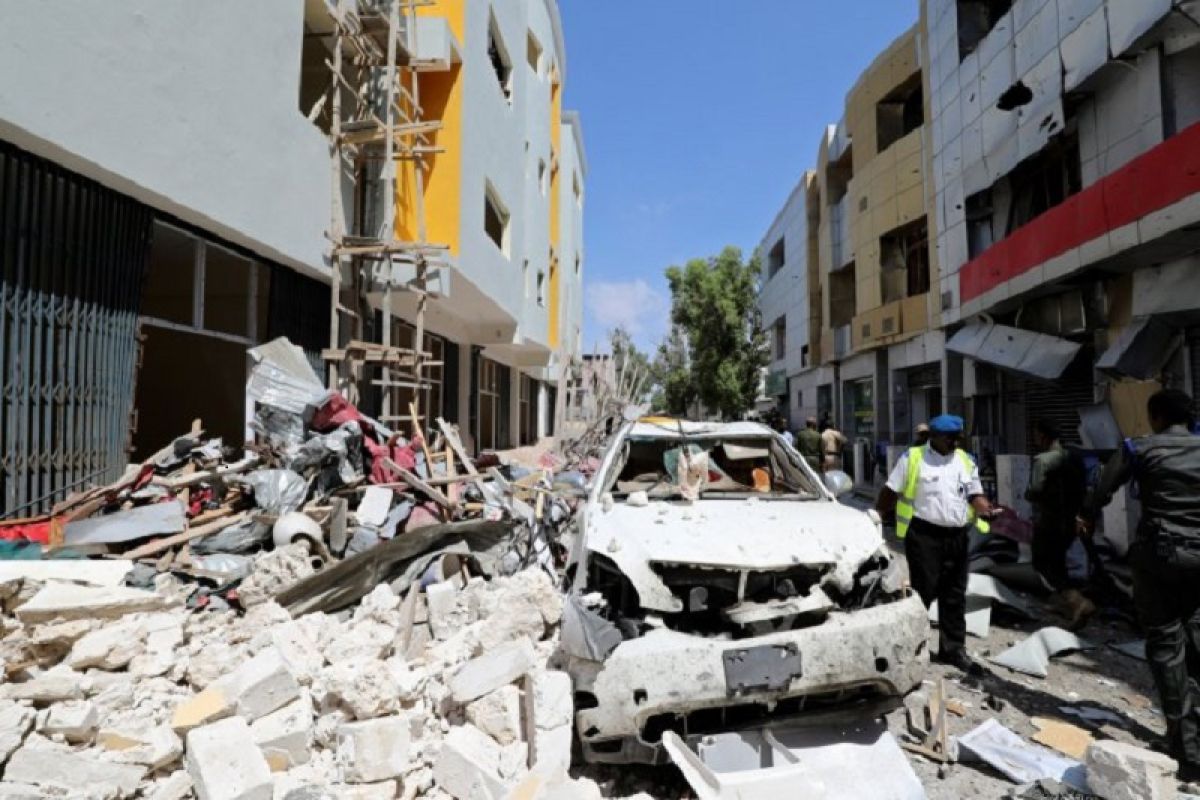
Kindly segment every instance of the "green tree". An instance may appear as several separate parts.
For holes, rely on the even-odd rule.
[[[717,257],[690,260],[684,267],[672,266],[666,272],[672,296],[671,321],[686,337],[691,387],[705,408],[719,412],[726,419],[738,418],[752,407],[757,396],[761,370],[768,362],[768,352],[757,304],[759,265],[757,257],[745,262],[739,248],[727,247]]]
[[[673,325],[667,338],[660,344],[653,364],[654,390],[651,403],[654,410],[662,411],[675,416],[686,416],[690,407],[698,395],[692,377],[686,337],[680,326]]]
[[[630,387],[635,379],[641,382],[641,396],[629,398],[637,403],[644,402],[653,392],[654,370],[649,356],[638,349],[629,332],[621,325],[610,332],[610,346],[617,377],[621,375]]]

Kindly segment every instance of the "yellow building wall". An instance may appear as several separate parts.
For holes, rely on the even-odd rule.
[[[431,145],[444,151],[424,157],[424,188],[423,199],[426,229],[424,239],[428,243],[447,246],[452,255],[458,255],[460,246],[462,168],[463,92],[462,68],[457,64],[447,71],[422,73],[417,77],[422,120],[441,120],[441,130],[428,136]],[[397,240],[418,241],[420,237],[417,197],[417,160],[400,160],[397,165],[395,230]],[[466,40],[466,0],[434,0],[431,5],[418,7],[418,15],[444,17],[460,43]],[[406,111],[416,117],[414,108],[408,107]],[[405,84],[411,91],[411,82]]]
[[[560,270],[561,254],[559,248],[561,239],[560,218],[562,177],[559,161],[561,150],[562,102],[561,82],[555,71],[552,75],[550,120],[551,158],[551,181],[550,185],[549,220],[550,256],[549,260],[548,341],[551,351],[559,347],[560,331],[561,281]]]

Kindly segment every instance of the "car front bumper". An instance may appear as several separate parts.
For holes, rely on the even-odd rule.
[[[850,713],[861,717],[885,712],[921,682],[928,662],[928,612],[917,596],[855,612],[835,612],[821,625],[747,639],[705,637],[659,629],[620,644],[596,670],[583,670],[576,680],[577,700],[576,726],[586,761],[609,763],[663,763],[667,758],[659,740],[664,725],[688,736],[783,720],[818,723]]]

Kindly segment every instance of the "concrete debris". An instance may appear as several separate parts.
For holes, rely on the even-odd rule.
[[[465,703],[479,698],[517,679],[534,667],[536,652],[528,639],[523,639],[501,646],[470,661],[459,670],[451,681],[450,688],[454,700],[459,703]]]
[[[1087,780],[1089,790],[1108,800],[1169,800],[1176,797],[1177,788],[1174,777],[1179,766],[1176,761],[1165,755],[1140,748],[1130,744],[1114,741],[1103,741],[1091,744],[1086,752]]]
[[[312,700],[307,696],[303,696],[293,702],[254,721],[251,725],[252,738],[262,751],[273,771],[282,771],[309,761],[314,732]]]
[[[351,723],[341,726],[338,731],[338,759],[343,771],[344,780],[351,783],[372,783],[398,777],[409,768],[410,722],[403,716],[393,716]]]
[[[511,744],[519,738],[521,733],[521,691],[515,685],[506,685],[467,705],[466,710],[467,720],[486,733],[502,745]]]
[[[96,732],[99,719],[95,705],[86,701],[70,701],[51,705],[46,713],[45,720],[39,727],[39,732],[48,737],[61,736],[68,742],[79,743],[91,741]]]
[[[244,719],[232,718],[198,728],[187,733],[185,762],[199,800],[271,800],[274,791],[267,760],[256,746],[249,727]]]
[[[459,800],[474,800],[478,798],[500,798],[504,796],[506,785],[500,774],[502,754],[501,746],[485,733],[472,725],[468,724],[451,730],[444,741],[434,767],[435,782],[443,790]]]
[[[0,764],[5,763],[16,749],[20,747],[25,735],[29,732],[34,723],[35,711],[27,706],[12,702],[5,701],[0,707]]]
[[[10,758],[4,772],[5,781],[36,786],[63,792],[70,797],[107,798],[121,798],[133,796],[147,771],[143,766],[115,764],[102,759],[91,751],[76,751],[33,734]]]
[[[1055,627],[1048,627],[1040,630],[1031,636],[990,660],[994,663],[1019,672],[1042,678],[1047,677],[1050,658],[1061,654],[1081,650],[1088,649],[1092,646],[1071,632]]]
[[[73,559],[39,561],[31,560],[9,561],[0,561],[0,583],[16,579],[30,580],[42,582],[57,581],[103,587],[121,586],[133,566],[133,562],[122,559],[98,560],[85,560]]]
[[[174,605],[170,599],[160,594],[126,587],[98,587],[52,582],[47,584],[31,599],[16,609],[16,617],[26,624],[57,620],[94,619],[111,619],[138,612],[155,611]]]

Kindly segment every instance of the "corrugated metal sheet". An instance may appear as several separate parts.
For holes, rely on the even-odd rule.
[[[46,509],[74,485],[117,478],[126,461],[137,357],[137,321],[151,227],[151,211],[142,205],[0,141],[0,372],[4,379],[0,413],[0,515],[27,515]]]

